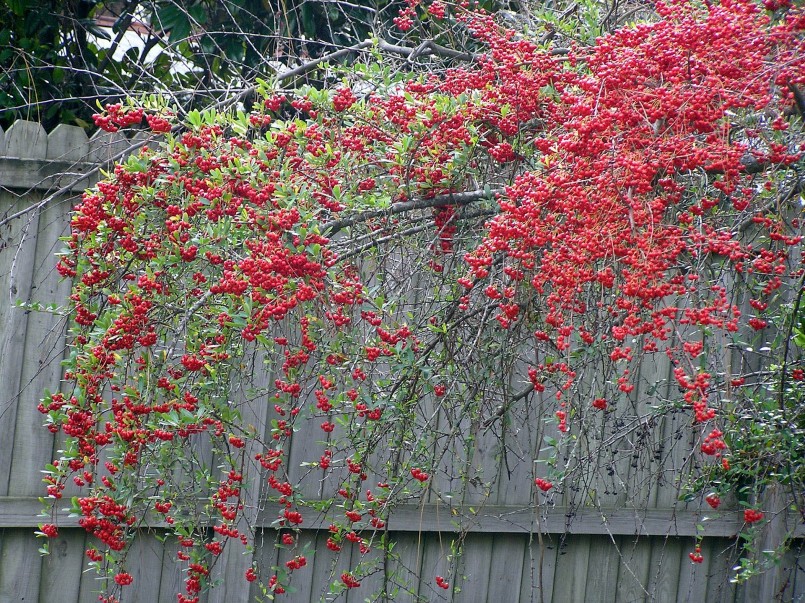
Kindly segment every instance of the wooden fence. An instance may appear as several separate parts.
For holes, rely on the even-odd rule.
[[[524,454],[507,459],[507,471],[501,469],[500,438],[488,430],[476,437],[474,450],[443,462],[484,467],[491,481],[457,503],[442,494],[451,488],[447,476],[421,504],[397,507],[387,522],[397,544],[394,559],[355,590],[339,596],[351,603],[370,599],[385,584],[388,591],[398,588],[393,601],[534,602],[755,602],[805,600],[805,558],[801,553],[804,526],[781,511],[765,526],[765,542],[772,549],[783,534],[797,538],[779,566],[739,586],[729,581],[741,552],[736,537],[743,526],[736,511],[715,512],[705,506],[679,503],[679,484],[668,478],[685,466],[697,444],[693,436],[668,437],[645,454],[628,446],[629,437],[638,438],[645,431],[640,412],[622,416],[627,436],[602,443],[616,449],[610,471],[600,471],[601,463],[590,463],[587,501],[560,495],[551,506],[535,504],[531,486],[537,428],[522,417],[524,427],[516,434]],[[87,602],[97,600],[96,577],[86,570],[84,552],[91,538],[66,513],[59,518],[60,532],[48,557],[40,556],[33,529],[40,523],[41,469],[57,455],[59,440],[42,427],[42,417],[36,408],[44,389],[58,386],[66,324],[58,314],[29,311],[16,305],[18,300],[60,304],[67,298],[70,286],[55,273],[55,260],[75,197],[98,176],[98,166],[122,154],[132,143],[121,136],[103,134],[88,140],[81,129],[62,125],[47,135],[37,123],[19,122],[0,135],[0,221],[0,310],[0,602]],[[143,530],[128,558],[137,587],[127,594],[126,602],[174,602],[184,579],[176,558],[177,542],[161,539],[159,528]],[[305,572],[294,577],[296,590],[285,598],[297,602],[328,600],[328,585],[350,566],[349,554],[336,555],[323,546],[329,521],[326,514],[303,525],[302,542],[310,542],[315,553]],[[256,594],[241,577],[251,561],[239,551],[220,563],[225,585],[203,594],[202,601],[254,601]],[[285,561],[275,547],[270,513],[256,516],[266,543],[254,553],[270,566]],[[635,398],[652,396],[646,384],[669,383],[670,366],[639,367],[645,374]],[[664,434],[685,433],[688,416],[671,413],[660,419]],[[692,564],[687,557],[704,525],[703,564]],[[315,434],[301,434],[293,445],[307,451],[318,446]],[[455,553],[456,542],[462,546],[457,570],[450,576],[446,557]],[[448,575],[455,589],[438,589],[433,579],[436,574]],[[624,483],[641,483],[641,493],[624,492]],[[447,465],[439,475],[457,474]],[[255,408],[257,420],[266,414]]]

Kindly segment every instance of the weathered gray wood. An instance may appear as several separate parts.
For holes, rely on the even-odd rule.
[[[249,598],[249,589],[245,583],[245,573],[253,564],[253,556],[238,539],[229,539],[223,553],[216,563],[212,576],[214,580],[218,578],[224,579],[221,587],[213,590],[208,598],[212,603],[246,603]],[[268,407],[263,396],[253,398],[253,391],[259,384],[266,383],[270,376],[265,364],[263,354],[256,354],[249,349],[242,360],[247,377],[241,382],[234,385],[231,397],[240,410],[243,425],[252,426],[256,430],[267,423]],[[255,454],[263,451],[252,439],[244,449],[237,452],[235,461],[241,463],[244,482],[248,486],[241,499],[245,506],[236,526],[242,533],[248,533],[249,527],[255,523],[260,505],[262,468],[255,458]]]
[[[33,271],[39,218],[38,214],[31,214],[9,223],[0,232],[0,360],[0,428],[0,450],[5,458],[9,457],[14,446],[15,425],[20,404],[19,394],[22,369],[24,362],[27,315],[25,311],[15,305],[18,300],[26,301],[31,299]],[[16,212],[27,204],[29,197],[15,198],[7,194],[0,194],[0,215]],[[9,493],[9,482],[12,477],[11,462],[0,463],[0,496]],[[31,479],[26,475],[23,479]]]
[[[18,120],[11,125],[5,134],[6,148],[5,152],[7,156],[25,159],[26,158],[45,158],[47,151],[47,135],[43,127],[37,122]]]
[[[122,133],[118,132],[112,133],[99,130],[89,139],[89,146],[88,161],[92,163],[99,163],[104,164],[116,160],[121,160],[123,152],[131,146]]]
[[[648,538],[637,538],[623,537],[619,539],[620,566],[615,600],[626,603],[646,600],[649,594],[646,588],[649,580],[652,541]]]
[[[793,546],[785,555],[781,561],[781,574],[783,578],[783,583],[779,591],[774,596],[785,602],[802,600],[805,581],[805,558],[803,554],[803,544],[801,540]]]
[[[319,427],[325,418],[312,418],[309,413],[315,408],[315,399],[311,394],[305,402],[302,413],[306,415],[302,421],[297,420],[298,430],[292,435],[290,444],[285,448],[289,451],[286,457],[288,475],[290,483],[298,486],[298,493],[305,498],[319,499],[332,497],[341,486],[341,481],[348,476],[342,458],[339,466],[331,468],[327,473],[310,465],[305,466],[301,464],[317,462],[328,447],[327,441],[334,441],[344,435],[342,426],[336,426],[335,432],[328,434]],[[264,441],[272,442],[271,421],[277,419],[291,419],[287,414],[283,417],[277,414],[270,403],[264,423]]]
[[[775,484],[769,486],[762,499],[762,505],[765,515],[766,521],[761,528],[761,534],[756,544],[756,548],[753,557],[763,565],[766,555],[764,551],[773,552],[786,540],[788,532],[785,513],[786,498],[782,490],[783,486]],[[744,595],[747,601],[754,600],[772,601],[783,588],[781,566],[775,563],[761,575],[747,582]]]
[[[177,558],[177,554],[181,548],[176,538],[170,536],[163,545],[162,550],[161,572],[159,580],[159,593],[158,598],[159,602],[176,601],[177,593],[184,593],[184,579],[186,576],[183,571],[184,567],[184,563]]]
[[[63,124],[59,124],[47,137],[47,151],[46,158],[51,159],[65,161],[85,161],[89,152],[89,140],[83,128]]]
[[[303,579],[309,578],[311,582],[309,601],[314,602],[326,600],[333,584],[341,584],[340,575],[352,569],[352,547],[357,546],[348,542],[344,543],[342,550],[336,553],[326,548],[325,544],[328,534],[323,531],[318,533],[311,568],[305,568],[304,573],[298,576]],[[288,559],[280,554],[278,566],[282,564]]]
[[[492,560],[494,539],[491,534],[474,534],[466,538],[464,549],[459,559],[457,576],[454,581],[456,586],[461,591],[455,592],[453,601],[460,602],[473,603],[479,600],[479,594],[484,593],[488,594],[486,600],[492,603],[495,599],[489,598],[490,582],[490,570],[492,566]],[[519,559],[513,559],[516,568]]]
[[[559,602],[566,601],[587,601],[587,585],[590,547],[594,538],[590,536],[577,536],[568,538],[563,548],[560,548],[553,583],[553,601]]]
[[[359,560],[366,569],[368,575],[364,575],[361,579],[361,587],[357,589],[352,589],[346,593],[346,603],[365,603],[366,600],[373,601],[383,601],[381,595],[384,583],[383,570],[383,556],[381,550],[374,548],[364,555],[360,555],[359,551],[353,550],[352,555],[353,564]]]
[[[6,140],[5,133],[2,127],[0,127],[0,157],[2,157],[6,155],[6,151],[7,145]]]
[[[692,539],[685,539],[669,538],[658,543],[652,548],[649,581],[647,589],[656,601],[671,602],[677,600],[678,585],[683,554],[687,559],[687,554],[692,548]],[[688,548],[683,547],[685,542]]]
[[[41,559],[38,549],[42,544],[41,540],[33,538],[30,531],[17,529],[5,529],[0,532],[0,538],[2,545],[0,552],[0,601],[34,601],[39,597],[41,569]]]
[[[621,571],[625,571],[622,566],[625,560],[613,540],[599,537],[591,540],[589,553],[585,600],[590,603],[596,603],[600,601],[617,601],[617,589]]]
[[[559,539],[555,536],[534,534],[531,539],[530,543],[527,547],[521,576],[520,597],[519,602],[524,603],[548,603],[559,600],[553,598],[554,579],[559,549]]]
[[[577,534],[631,536],[695,536],[701,517],[696,513],[657,509],[643,510],[614,509],[575,511],[571,522],[567,524],[568,509],[557,507],[548,510],[539,525],[544,534]],[[532,530],[533,510],[518,507],[486,506],[473,515],[469,507],[454,511],[459,515],[472,516],[474,520],[461,529],[476,533],[513,533],[528,534]],[[460,529],[453,521],[453,511],[444,506],[430,505],[423,507],[412,505],[398,505],[393,511],[388,523],[390,530],[397,532],[455,532]],[[33,527],[42,521],[37,516],[42,507],[35,497],[0,497],[0,526]],[[706,536],[711,537],[735,537],[742,522],[739,514],[730,512],[711,518],[707,523]],[[334,517],[344,514],[342,509],[335,509],[318,517],[309,512],[299,529],[306,530],[327,529]],[[276,510],[272,508],[258,514],[256,525],[268,528],[276,518]],[[60,512],[56,515],[61,526],[77,526],[77,519]],[[805,538],[805,526],[799,523],[791,535],[795,538]],[[165,527],[164,522],[145,522],[152,527]]]
[[[63,530],[58,538],[50,542],[50,554],[41,560],[42,568],[39,595],[39,601],[78,601],[79,597],[82,571],[84,567],[85,535],[83,531],[73,530]]]
[[[386,576],[386,590],[390,601],[413,601],[418,587],[418,576],[420,575],[422,558],[421,553],[421,539],[419,534],[411,533],[397,533],[392,535],[396,543],[388,565],[388,570]]]
[[[30,312],[24,317],[27,321],[23,361],[18,390],[19,394],[14,443],[11,459],[11,476],[8,491],[11,495],[42,495],[41,469],[53,460],[55,436],[43,428],[44,417],[36,408],[46,388],[56,388],[62,376],[62,368],[60,364],[65,352],[64,341],[66,326],[66,318],[57,314],[42,312]],[[43,304],[63,304],[70,292],[70,282],[61,278],[55,269],[55,254],[61,247],[59,237],[64,235],[65,226],[69,219],[68,215],[69,205],[56,203],[42,209],[38,221],[38,232],[35,237],[36,247],[32,273],[31,300]]]
[[[161,577],[163,570],[163,544],[156,539],[154,534],[146,531],[140,531],[136,536],[126,555],[126,562],[125,569],[133,578],[132,584],[123,588],[123,600],[127,603],[151,603],[159,600]]]
[[[697,603],[705,600],[707,585],[707,566],[703,563],[700,564],[691,562],[688,553],[694,548],[691,544],[686,551],[683,547],[680,566],[679,581],[677,595],[677,603]]]
[[[707,574],[707,590],[705,600],[709,603],[734,603],[736,596],[736,586],[731,580],[735,573],[732,568],[736,565],[736,553],[737,545],[736,541],[716,538],[708,538],[703,541],[702,548],[705,559],[709,562]]]
[[[68,162],[40,159],[11,159],[0,156],[0,188],[21,191],[36,189],[46,191],[64,188],[67,192],[80,193],[99,179],[97,171],[93,171],[94,164]]]
[[[78,603],[97,603],[103,582],[100,576],[93,570],[84,571],[81,577],[81,582]],[[97,544],[91,536],[87,536],[86,545]]]
[[[534,478],[538,475],[535,460],[539,458],[541,449],[545,447],[542,440],[545,424],[538,416],[532,406],[535,397],[533,393],[514,405],[498,429],[505,427],[506,432],[500,432],[507,450],[502,450],[498,470],[497,491],[496,504],[517,505],[529,506],[535,493]],[[511,391],[522,391],[524,384],[523,379],[512,379]],[[541,464],[540,471],[544,470],[545,466]]]
[[[455,593],[456,588],[463,590],[466,586],[462,578],[462,574],[453,570],[452,559],[447,559],[451,554],[450,543],[454,535],[434,533],[422,538],[420,571],[418,577],[418,596],[424,601],[451,601],[458,600],[460,593]],[[450,589],[442,589],[436,585],[435,578],[438,574],[449,581]]]
[[[630,507],[647,508],[656,506],[660,482],[663,478],[663,451],[666,447],[663,437],[664,431],[663,422],[667,419],[650,407],[659,403],[664,395],[668,393],[668,380],[671,376],[672,367],[670,359],[663,353],[659,352],[648,355],[641,355],[635,376],[634,408],[636,420],[639,426],[634,436],[640,439],[642,450],[639,446],[632,456],[633,462],[630,463],[627,481],[629,488],[624,490],[624,503]],[[642,339],[638,345],[644,345]]]
[[[489,582],[486,599],[487,603],[494,603],[502,601],[516,601],[519,597],[523,578],[522,574],[527,540],[525,536],[505,534],[498,534],[493,537],[491,549],[491,559],[489,567]],[[474,541],[471,546],[479,546]]]

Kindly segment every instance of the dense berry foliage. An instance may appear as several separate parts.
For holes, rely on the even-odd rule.
[[[77,205],[59,272],[73,280],[71,352],[62,389],[41,402],[50,430],[66,435],[63,455],[48,468],[48,494],[54,505],[70,490],[82,526],[98,539],[86,556],[108,579],[109,602],[131,583],[124,552],[142,521],[159,521],[180,539],[179,559],[188,569],[183,601],[195,601],[226,547],[251,546],[257,508],[276,516],[277,545],[290,551],[284,568],[249,567],[243,578],[278,596],[308,563],[294,533],[325,500],[338,511],[325,546],[333,552],[355,546],[353,561],[389,544],[381,536],[395,505],[425,495],[442,462],[432,444],[461,430],[434,424],[420,401],[449,413],[483,396],[485,384],[463,377],[467,365],[506,351],[507,334],[519,333],[508,380],[519,380],[520,393],[504,399],[487,428],[514,403],[539,404],[551,423],[556,451],[635,401],[636,362],[660,357],[669,363],[679,394],[654,408],[655,416],[682,410],[699,440],[700,459],[691,478],[692,493],[714,509],[759,460],[752,440],[731,435],[756,392],[780,391],[772,406],[802,425],[801,360],[788,345],[772,371],[751,375],[744,365],[724,361],[726,343],[768,327],[791,336],[801,316],[800,222],[796,215],[801,183],[805,16],[800,8],[731,0],[707,5],[678,2],[657,5],[658,21],[623,29],[592,46],[558,53],[498,26],[493,16],[453,13],[487,50],[472,65],[423,79],[375,81],[372,89],[349,80],[332,91],[264,92],[264,104],[250,114],[191,113],[180,125],[164,107],[113,106],[95,122],[110,131],[144,121],[163,138],[118,167]],[[551,459],[549,473],[530,476],[534,501],[543,501],[570,483],[581,459]],[[288,458],[289,442],[315,424],[323,449],[310,459]],[[389,240],[419,246],[419,264],[372,254]],[[435,284],[416,302],[394,281],[414,271]],[[335,578],[334,590],[360,587],[364,564]],[[752,506],[772,472],[762,474],[745,502]],[[761,509],[744,510],[747,525],[763,521]],[[254,430],[260,420],[272,426],[267,435]],[[435,585],[448,590],[451,581],[436,575]],[[443,18],[444,4],[434,3],[434,18]],[[41,532],[55,537],[56,527],[47,523]],[[396,453],[377,460],[384,446]]]

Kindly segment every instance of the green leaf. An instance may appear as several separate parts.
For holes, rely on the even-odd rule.
[[[23,16],[29,4],[27,0],[7,0],[6,3],[16,16]]]
[[[187,38],[190,32],[191,26],[187,13],[186,13],[176,5],[172,4],[164,6],[157,12],[155,22],[164,30],[169,31],[169,41],[173,43]]]

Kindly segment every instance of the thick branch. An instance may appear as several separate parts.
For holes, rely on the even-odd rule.
[[[459,51],[440,45],[430,40],[425,41],[415,48],[408,47],[391,44],[381,39],[379,42],[379,48],[385,51],[407,57],[409,62],[420,56],[424,56],[435,55],[469,62],[477,60],[480,54]]]
[[[324,62],[331,61],[365,49],[373,46],[374,42],[370,40],[365,41],[347,48],[343,48],[334,52],[312,60],[286,72],[279,74],[277,78],[279,82],[302,75],[312,70],[320,64]]]
[[[438,44],[429,39],[416,47],[411,47],[396,45],[381,39],[377,43],[378,47],[383,51],[405,57],[409,62],[420,56],[428,56],[433,55],[467,61],[476,60],[480,55],[455,50]],[[354,53],[361,52],[376,45],[374,40],[366,40],[352,46],[341,49],[309,61],[290,70],[277,75],[277,81],[282,82],[306,74],[323,63],[336,60]],[[252,86],[241,94],[241,98],[250,95],[256,91]]]
[[[373,218],[394,215],[418,209],[441,207],[453,205],[461,206],[470,204],[480,200],[492,198],[503,189],[486,189],[466,192],[440,195],[427,199],[420,199],[394,204],[388,209],[363,212],[357,215],[330,221],[324,225],[323,231],[326,236],[331,236],[344,228],[368,221]]]
[[[792,83],[789,83],[788,86],[793,94],[796,106],[801,116],[805,117],[805,96],[802,92],[797,86]]]

